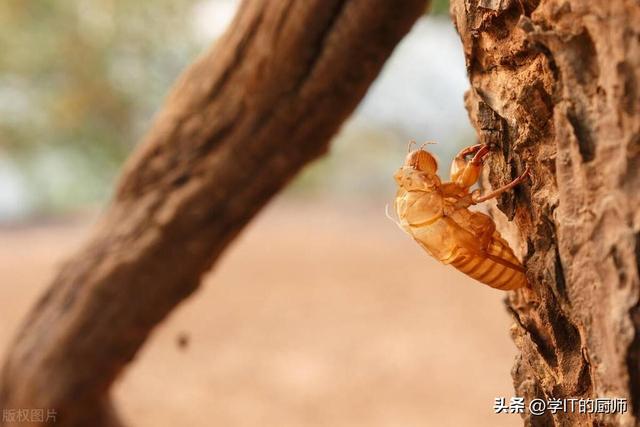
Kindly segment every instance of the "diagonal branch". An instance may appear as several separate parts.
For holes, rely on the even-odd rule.
[[[114,198],[85,246],[66,263],[30,314],[7,355],[0,390],[0,406],[7,408],[56,408],[59,426],[116,425],[108,399],[109,387],[145,341],[152,329],[180,302],[197,288],[202,276],[255,213],[306,164],[327,150],[329,140],[360,100],[392,50],[424,9],[424,0],[410,0],[398,3],[382,0],[246,0],[225,36],[183,73],[143,142],[126,164]]]

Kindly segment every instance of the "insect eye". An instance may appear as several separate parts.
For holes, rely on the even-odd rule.
[[[428,174],[435,174],[437,169],[437,163],[435,159],[431,154],[424,150],[418,150],[409,154],[407,160],[407,164],[416,169],[420,171],[424,172]]]

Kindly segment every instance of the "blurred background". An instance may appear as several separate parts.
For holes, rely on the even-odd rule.
[[[398,47],[362,103],[332,143],[331,153],[304,170],[292,185],[272,202],[234,243],[194,297],[183,303],[157,331],[113,391],[129,425],[339,426],[520,425],[519,415],[493,414],[494,397],[512,397],[510,370],[515,352],[508,333],[511,322],[501,302],[503,295],[435,262],[385,217],[384,210],[396,191],[392,176],[404,158],[408,140],[439,142],[428,148],[437,154],[444,175],[455,151],[476,141],[463,106],[463,94],[468,86],[460,42],[448,17],[448,2],[438,0]],[[62,261],[83,240],[108,197],[121,164],[149,126],[172,82],[189,62],[224,31],[239,4],[236,0],[158,0],[151,5],[133,0],[4,1],[0,3],[0,287],[0,350],[5,348],[20,321]]]

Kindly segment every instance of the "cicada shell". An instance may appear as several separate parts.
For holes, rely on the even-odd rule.
[[[398,190],[394,204],[400,226],[411,236],[432,256],[443,263],[451,265],[467,275],[496,289],[511,290],[526,286],[527,282],[522,265],[508,244],[496,229],[494,221],[487,215],[469,210],[469,206],[490,199],[512,188],[524,179],[528,171],[509,184],[484,196],[470,192],[470,188],[478,179],[488,148],[484,145],[477,145],[463,150],[456,156],[451,169],[451,181],[443,183],[437,174],[437,163],[434,157],[423,148],[409,153],[404,164],[395,174]],[[474,155],[470,161],[466,160],[469,155]]]

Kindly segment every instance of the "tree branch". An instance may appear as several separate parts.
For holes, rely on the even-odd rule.
[[[65,264],[25,322],[5,361],[0,396],[0,406],[7,408],[56,408],[59,426],[116,425],[107,396],[110,385],[139,349],[153,328],[180,302],[196,289],[202,276],[255,213],[307,163],[326,151],[329,140],[360,100],[396,44],[426,8],[423,0],[411,0],[398,3],[381,0],[246,0],[226,34],[181,76],[148,134],[126,164],[114,198],[85,246]]]

